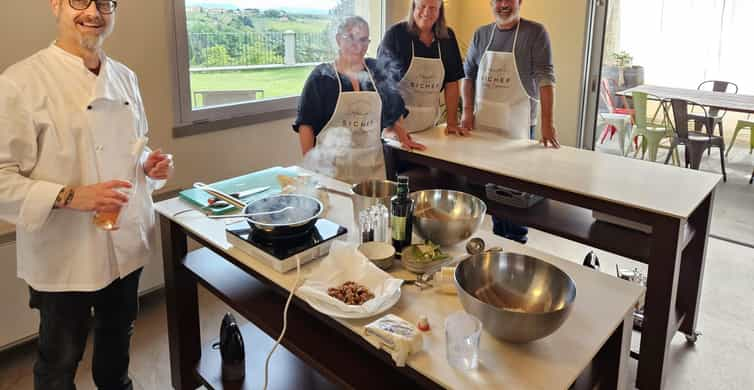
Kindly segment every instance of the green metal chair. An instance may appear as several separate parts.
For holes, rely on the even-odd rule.
[[[632,138],[639,136],[643,138],[641,147],[642,151],[642,160],[648,150],[649,155],[649,160],[656,161],[659,147],[663,139],[672,137],[673,133],[669,120],[665,105],[661,102],[661,109],[658,109],[652,119],[648,121],[647,108],[648,94],[633,91],[632,96],[635,112],[635,125],[632,132]],[[657,122],[657,114],[662,111],[663,117],[661,122]],[[638,148],[634,155],[638,155]],[[672,154],[675,161],[676,155]],[[658,97],[657,100],[663,102]]]
[[[746,120],[739,120],[736,127],[730,144],[725,155],[727,159],[729,152],[733,147],[736,138],[740,131],[744,129],[748,129],[750,133],[750,155],[754,149],[754,121],[751,121],[751,115],[749,115]]]

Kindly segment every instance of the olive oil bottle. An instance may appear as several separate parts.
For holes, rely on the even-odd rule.
[[[412,230],[412,218],[414,210],[414,202],[409,196],[409,188],[408,184],[409,178],[406,176],[398,176],[398,183],[396,195],[392,197],[391,201],[392,207],[391,224],[392,232],[392,243],[398,256],[399,256],[403,248],[411,244]]]

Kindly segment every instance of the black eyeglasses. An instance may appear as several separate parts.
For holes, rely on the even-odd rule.
[[[98,11],[103,14],[109,14],[113,13],[117,6],[117,0],[69,0],[69,4],[73,9],[81,11],[89,8],[92,2],[94,2]]]

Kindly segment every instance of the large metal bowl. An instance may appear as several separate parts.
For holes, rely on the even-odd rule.
[[[471,237],[477,230],[481,224],[486,212],[486,206],[484,202],[475,196],[461,192],[449,190],[425,190],[412,193],[411,196],[415,203],[414,214],[412,219],[414,231],[422,238],[443,246],[454,245]]]
[[[461,303],[467,312],[479,318],[488,332],[499,339],[516,343],[525,343],[545,337],[551,334],[561,326],[569,315],[576,296],[576,288],[572,279],[560,269],[544,261],[521,254],[502,252],[489,252],[473,256],[461,262],[455,272],[455,283]]]

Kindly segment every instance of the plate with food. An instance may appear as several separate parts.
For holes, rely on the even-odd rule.
[[[441,250],[439,245],[435,244],[430,241],[428,241],[423,244],[418,244],[410,245],[404,248],[401,253],[401,261],[404,267],[411,272],[421,274],[426,272],[439,266],[450,259],[450,256],[445,253]]]
[[[395,278],[380,269],[371,262],[357,249],[357,245],[345,243],[341,241],[334,241],[329,253],[306,278],[304,282],[298,290],[297,294],[312,307],[322,313],[330,316],[344,318],[366,318],[382,313],[394,305],[400,298],[400,287],[403,280]]]

